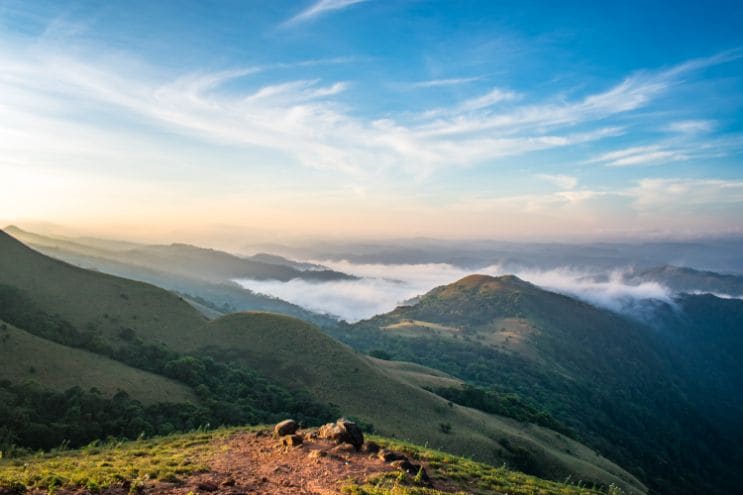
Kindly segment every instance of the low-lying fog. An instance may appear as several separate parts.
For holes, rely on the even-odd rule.
[[[330,314],[350,322],[354,322],[393,310],[400,303],[425,293],[437,286],[451,283],[470,274],[476,273],[494,276],[512,274],[546,289],[576,297],[601,307],[620,312],[633,311],[640,302],[650,299],[671,302],[672,291],[654,282],[631,284],[624,282],[622,271],[615,271],[607,278],[595,278],[596,274],[571,268],[562,268],[538,271],[533,269],[505,268],[499,265],[493,265],[474,270],[443,263],[421,264],[363,264],[346,261],[315,261],[336,270],[361,277],[357,279],[316,283],[295,279],[288,282],[242,279],[236,281],[245,288],[291,302],[316,312]]]

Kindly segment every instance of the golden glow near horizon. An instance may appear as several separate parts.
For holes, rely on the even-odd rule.
[[[89,6],[72,11],[53,3],[15,2],[0,12],[0,222],[57,224],[86,233],[156,241],[208,239],[208,234],[275,238],[291,236],[493,238],[550,238],[676,235],[743,232],[743,178],[740,166],[743,138],[738,121],[743,53],[740,43],[721,41],[691,50],[676,43],[649,54],[643,47],[656,33],[635,33],[635,58],[628,38],[620,41],[624,59],[601,55],[601,71],[580,72],[575,67],[596,67],[595,51],[547,36],[503,32],[496,20],[431,6],[431,15],[441,15],[442,25],[411,23],[412,32],[392,31],[373,1],[357,6],[375,28],[373,37],[364,38],[363,29],[347,31],[339,9],[319,9],[307,19],[290,8],[255,12],[255,25],[224,30],[183,9],[164,19],[137,12],[120,16],[123,5]],[[237,22],[226,6],[213,5],[214,22]],[[421,14],[402,3],[384,7],[415,20]],[[450,14],[462,17],[462,30],[439,29],[451,22]],[[241,40],[223,38],[224,33],[240,31]],[[143,25],[157,37],[139,37]],[[383,31],[391,43],[376,43]]]

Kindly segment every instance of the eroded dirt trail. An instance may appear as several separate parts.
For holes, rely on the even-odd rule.
[[[343,484],[352,481],[362,482],[372,475],[396,470],[393,466],[366,452],[355,452],[351,446],[344,444],[336,446],[333,442],[319,439],[306,440],[300,447],[281,447],[278,440],[263,432],[245,432],[220,442],[216,445],[214,457],[210,463],[211,471],[189,477],[181,484],[157,483],[144,487],[144,492],[166,495],[184,495],[190,492],[197,494],[254,495],[327,495],[340,493]]]

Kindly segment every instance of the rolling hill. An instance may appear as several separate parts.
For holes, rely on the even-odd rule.
[[[282,263],[292,265],[292,261],[279,257],[256,256],[257,264],[224,253],[185,246],[147,246],[127,242],[82,238],[70,238],[46,236],[25,231],[15,227],[9,227],[6,232],[42,253],[81,267],[152,284],[183,295],[189,300],[211,309],[206,313],[214,317],[213,310],[221,314],[238,311],[270,311],[289,315],[324,326],[333,326],[337,321],[327,316],[318,314],[282,300],[246,290],[231,280],[235,277],[229,275],[229,268],[244,274],[251,267],[258,266],[263,275],[282,277],[305,273],[303,268],[285,268]],[[184,264],[179,266],[170,255],[170,251],[182,251],[180,259]],[[314,277],[317,273],[333,276],[331,271],[319,272],[314,269],[306,272],[307,276]],[[216,273],[209,269],[217,265]],[[224,264],[219,260],[228,260]]]
[[[317,327],[286,316],[261,313],[232,314],[209,321],[179,296],[150,285],[86,270],[40,255],[2,232],[0,246],[0,317],[17,328],[74,351],[88,351],[140,370],[159,374],[188,386],[199,401],[169,423],[169,428],[183,428],[200,417],[214,424],[256,423],[282,414],[303,415],[307,421],[319,421],[340,410],[387,435],[420,442],[496,464],[503,463],[551,479],[576,478],[606,486],[613,483],[632,493],[643,493],[645,488],[637,479],[584,445],[554,431],[454,404],[410,382],[410,377],[356,352],[323,334]],[[144,417],[152,423],[163,415],[158,415]],[[152,427],[156,432],[166,427],[159,422]],[[47,387],[60,386],[44,382],[39,383]]]
[[[740,435],[740,400],[730,384],[740,384],[741,368],[740,326],[743,320],[739,301],[707,301],[716,306],[687,311],[701,296],[688,296],[675,306],[660,306],[655,327],[540,288],[512,276],[496,277],[474,275],[430,291],[413,305],[400,307],[393,311],[353,325],[340,326],[332,334],[363,352],[378,350],[398,359],[434,367],[497,395],[514,393],[526,402],[542,409],[577,433],[578,437],[628,469],[660,493],[724,493],[742,481],[731,475],[725,489],[718,480],[740,460],[736,444]],[[722,378],[724,385],[711,385]],[[441,390],[448,397],[460,396]],[[724,415],[727,423],[717,420]],[[720,342],[710,335],[720,335]]]

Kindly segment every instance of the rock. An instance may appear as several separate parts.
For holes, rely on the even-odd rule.
[[[318,437],[335,441],[337,443],[346,443],[352,445],[356,451],[359,451],[364,442],[364,438],[363,433],[359,427],[355,423],[344,418],[342,418],[333,423],[322,425],[318,431]]]
[[[206,481],[198,484],[197,487],[198,490],[208,492],[213,492],[218,490],[218,486],[214,483]]]
[[[329,450],[330,453],[338,455],[339,454],[351,454],[356,450],[354,446],[350,444],[341,443],[335,446]]]
[[[365,449],[367,453],[374,454],[378,453],[380,449],[380,447],[377,443],[373,442],[367,442],[365,445]]]
[[[291,419],[287,419],[275,425],[273,432],[274,437],[280,437],[293,434],[300,428],[297,422]]]
[[[383,449],[377,453],[377,457],[383,461],[387,463],[391,463],[397,461],[407,461],[407,457],[405,455],[392,451],[387,450]]]
[[[229,478],[221,483],[221,486],[226,487],[230,487],[235,486],[236,482],[233,478]]]
[[[429,482],[430,478],[424,468],[420,465],[412,463],[406,459],[404,460],[397,460],[392,462],[391,465],[413,476],[417,476],[420,474],[421,481],[425,482]]]
[[[308,455],[309,458],[314,459],[318,459],[324,457],[325,457],[329,454],[325,451],[321,450],[312,450]]]
[[[282,445],[289,447],[295,447],[303,445],[303,436],[295,434],[291,434],[287,435],[281,437],[281,441]]]

